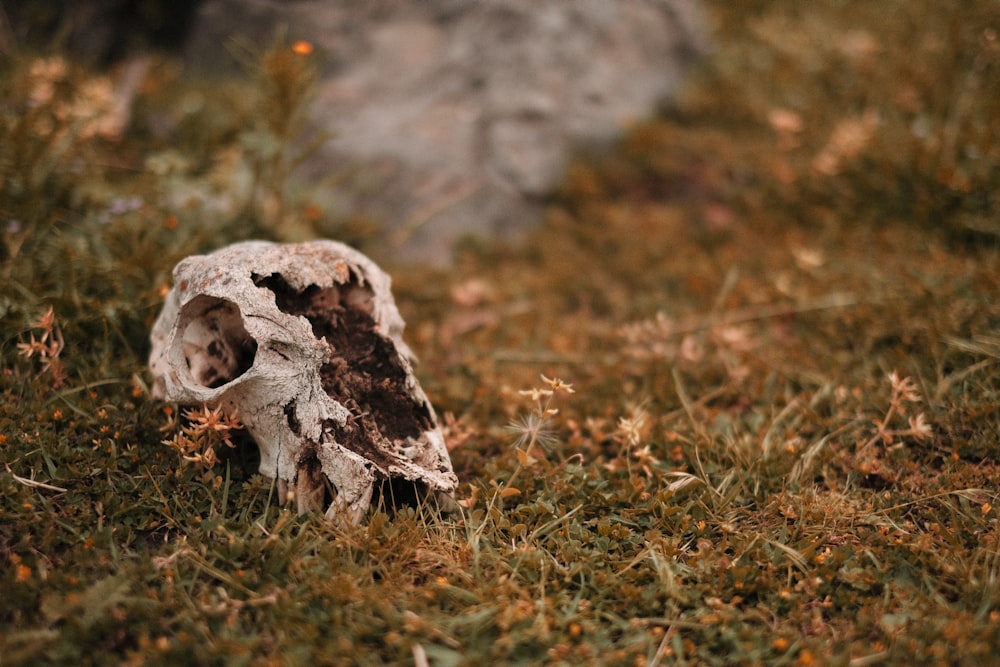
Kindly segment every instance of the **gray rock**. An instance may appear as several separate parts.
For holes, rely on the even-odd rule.
[[[289,38],[309,40],[329,53],[329,65],[320,85],[313,118],[335,136],[310,169],[312,178],[349,165],[351,177],[342,183],[336,198],[342,214],[370,214],[388,222],[387,240],[402,257],[446,262],[455,241],[465,234],[510,235],[537,218],[540,203],[562,174],[571,146],[605,142],[615,137],[626,123],[653,111],[657,103],[676,93],[684,70],[706,47],[696,0],[430,0],[417,2],[322,0],[204,0],[186,51],[192,63],[223,62],[222,45],[235,33],[258,42],[269,39],[277,25],[287,25]]]

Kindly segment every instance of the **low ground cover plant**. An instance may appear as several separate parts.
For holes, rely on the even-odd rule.
[[[18,53],[0,66],[0,462],[0,661],[4,664],[838,664],[989,664],[1000,642],[1000,534],[997,521],[1000,414],[1000,206],[1000,47],[996,4],[948,2],[802,3],[762,1],[709,7],[718,45],[685,94],[656,117],[631,127],[611,152],[574,159],[538,230],[514,245],[465,243],[449,271],[396,263],[379,255],[377,221],[332,219],[293,172],[303,150],[298,122],[319,55],[301,44],[278,42],[256,56],[256,77],[203,85],[182,81],[170,61],[157,62],[125,119],[110,78],[53,54]],[[390,268],[423,386],[439,411],[460,485],[454,513],[379,505],[360,528],[339,527],[281,508],[236,418],[152,401],[145,368],[149,332],[177,259],[248,237],[288,240],[327,236],[354,243]]]

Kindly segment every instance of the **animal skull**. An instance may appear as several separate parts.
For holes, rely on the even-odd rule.
[[[283,500],[293,495],[300,513],[323,507],[327,479],[336,492],[326,516],[358,523],[368,509],[376,484],[403,478],[421,489],[449,497],[458,484],[433,409],[412,372],[413,355],[401,338],[404,325],[390,291],[390,277],[363,254],[338,242],[324,241],[285,245],[253,241],[234,244],[210,254],[185,258],[174,269],[174,285],[152,330],[150,364],[154,380],[153,397],[187,404],[208,403],[236,411],[261,450],[260,473],[278,481]]]

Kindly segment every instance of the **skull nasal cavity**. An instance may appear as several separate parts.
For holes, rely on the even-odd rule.
[[[194,383],[210,388],[217,388],[239,377],[253,366],[258,344],[245,329],[239,308],[232,302],[214,297],[198,296],[183,306],[181,318],[183,329],[180,336],[183,356]]]

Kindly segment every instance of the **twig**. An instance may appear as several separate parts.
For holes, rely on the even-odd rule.
[[[67,489],[19,476],[17,474],[13,473],[9,465],[5,463],[4,466],[6,470],[12,477],[16,481],[29,487],[42,489],[62,493],[66,493]]]
[[[890,655],[889,650],[876,653],[856,658],[852,658],[848,663],[849,667],[866,667],[884,662],[889,659]]]
[[[862,302],[851,293],[835,292],[817,299],[798,304],[775,304],[740,308],[721,313],[717,318],[710,313],[709,316],[697,316],[676,326],[666,328],[658,333],[664,337],[694,333],[718,327],[722,327],[822,310],[841,308],[858,305]]]
[[[677,624],[671,623],[666,626],[666,629],[655,654],[648,664],[649,667],[658,667],[660,664],[673,637],[677,632]]]

